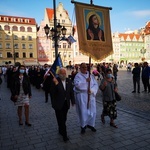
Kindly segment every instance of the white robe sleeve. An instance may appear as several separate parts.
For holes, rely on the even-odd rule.
[[[87,92],[88,88],[88,82],[87,82],[85,77],[84,77],[79,73],[75,76],[74,81],[74,85],[75,87],[74,88],[75,92]]]
[[[98,84],[94,76],[92,74],[91,77],[90,88],[92,95],[93,93],[95,97],[98,91]]]

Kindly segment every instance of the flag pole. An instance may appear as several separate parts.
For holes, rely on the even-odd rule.
[[[90,91],[90,80],[88,83],[88,96],[87,109],[89,109],[89,108],[90,94],[91,94]],[[88,66],[89,72],[89,77],[90,79],[91,69],[91,56],[89,56],[89,68]],[[90,4],[93,5],[93,0],[90,0]]]

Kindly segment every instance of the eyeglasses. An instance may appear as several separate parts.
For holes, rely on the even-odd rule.
[[[86,69],[88,67],[80,67]]]

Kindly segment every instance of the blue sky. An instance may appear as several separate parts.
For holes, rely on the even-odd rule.
[[[116,32],[116,31],[120,32],[124,32],[128,30],[135,30],[139,28],[144,27],[147,21],[150,21],[150,0],[142,0],[144,1],[138,0],[93,0],[93,4],[101,6],[110,7],[112,7],[112,10],[110,10],[110,14],[111,28],[112,32]],[[37,23],[40,24],[41,21],[44,17],[44,12],[45,8],[53,8],[53,0],[0,0],[0,14],[3,15],[18,16],[35,18]],[[71,3],[71,0],[56,0],[56,7],[60,1],[61,2],[62,2],[64,7],[69,13],[70,19],[74,22],[75,19],[74,14],[75,16],[74,9],[74,4]],[[90,0],[75,0],[79,2],[90,3]]]

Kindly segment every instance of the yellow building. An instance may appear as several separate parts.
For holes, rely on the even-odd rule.
[[[8,16],[0,15],[0,65],[3,65],[8,63],[13,65],[14,64],[17,62],[20,62],[21,64],[30,65],[36,65],[37,63],[37,41],[36,43],[37,37],[37,33],[36,22],[34,18],[29,18],[13,16]]]

